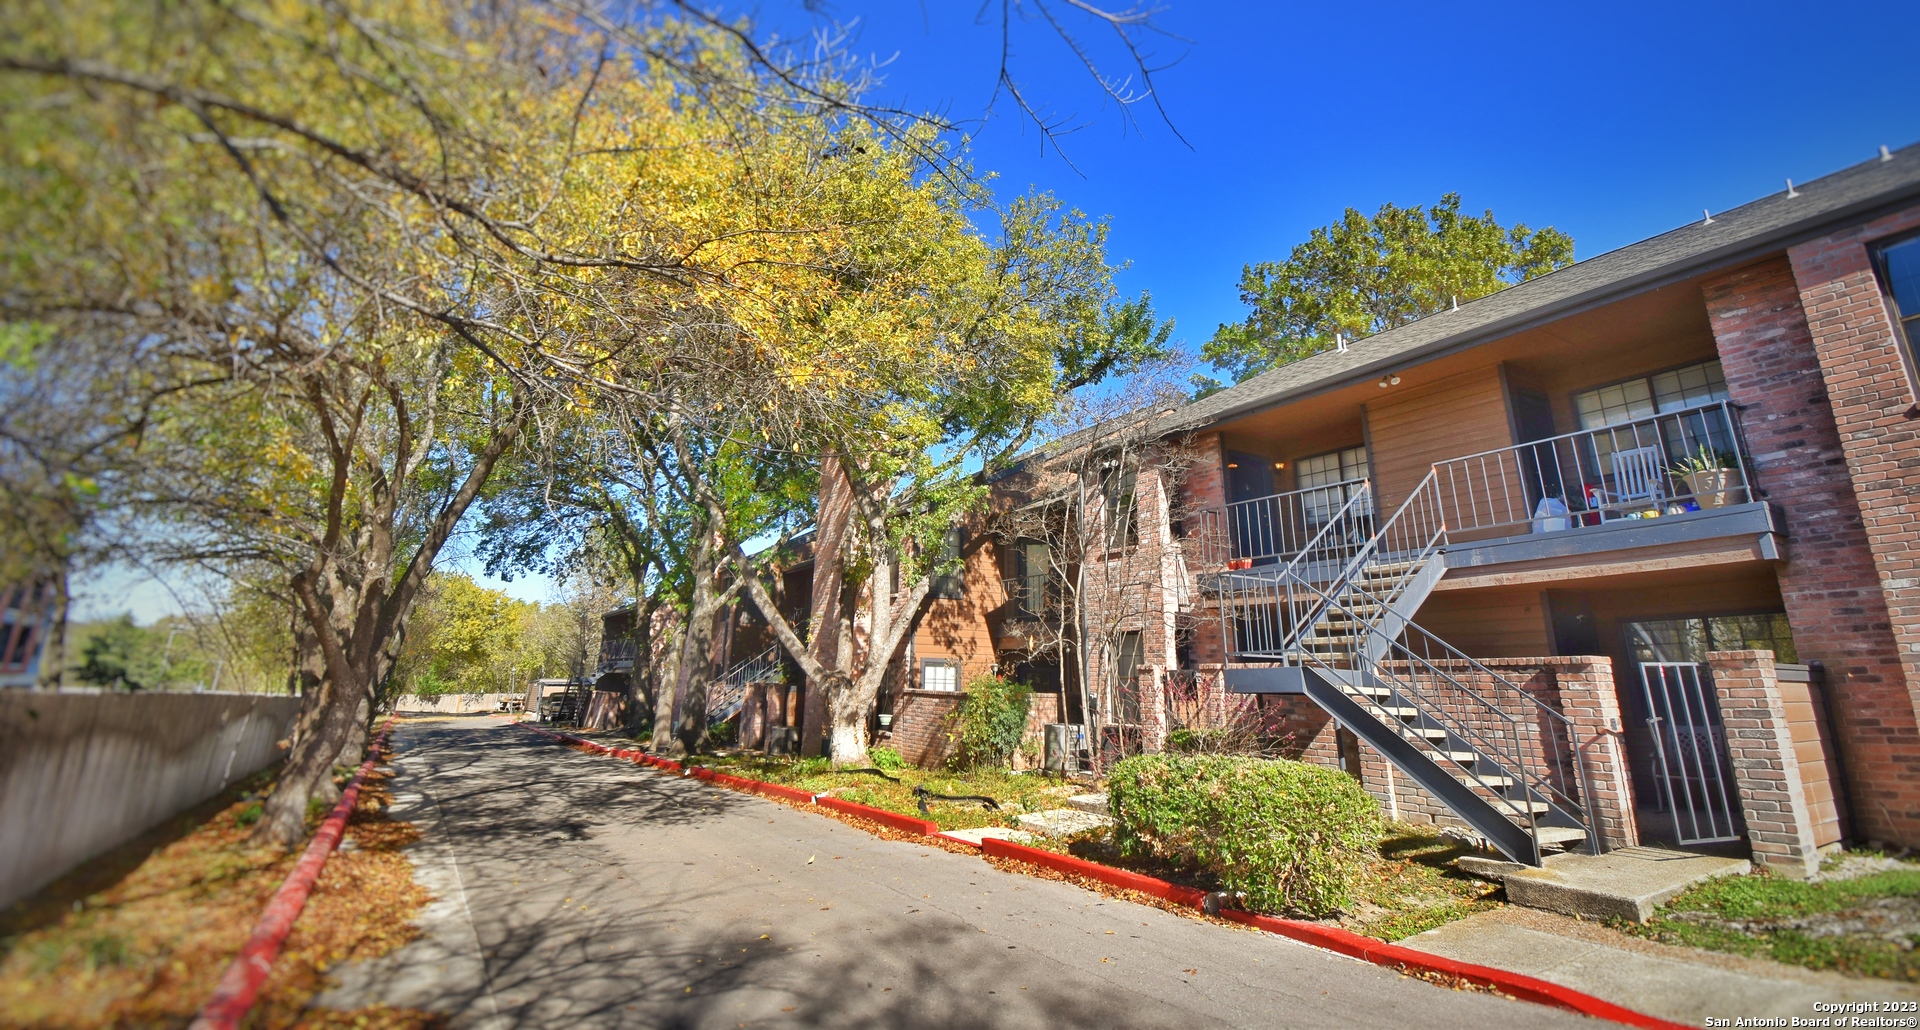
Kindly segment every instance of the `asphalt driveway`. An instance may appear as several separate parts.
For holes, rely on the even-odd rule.
[[[419,878],[440,897],[423,918],[426,937],[379,961],[343,967],[321,1004],[349,1008],[382,1002],[450,1013],[457,1025],[493,1027],[1264,1027],[1415,1026],[1493,1028],[1597,1025],[1573,1014],[1481,994],[1451,991],[1268,934],[1228,928],[1112,899],[1063,883],[1000,872],[978,858],[874,837],[834,820],[602,757],[586,756],[494,718],[404,720],[395,728],[396,817],[417,821],[427,838],[414,852]]]

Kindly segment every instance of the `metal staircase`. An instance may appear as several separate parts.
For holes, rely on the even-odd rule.
[[[722,676],[714,688],[708,707],[708,725],[720,724],[737,714],[745,702],[749,684],[780,679],[783,671],[782,648],[777,642],[764,650],[731,666]]]
[[[1391,517],[1376,527],[1371,483],[1361,484],[1297,555],[1281,565],[1227,570],[1218,577],[1222,630],[1228,649],[1227,687],[1239,693],[1303,693],[1511,859],[1538,866],[1543,850],[1587,841],[1590,822],[1578,799],[1592,796],[1582,783],[1574,735],[1566,717],[1503,675],[1454,648],[1412,620],[1445,572],[1447,534],[1432,473]]]

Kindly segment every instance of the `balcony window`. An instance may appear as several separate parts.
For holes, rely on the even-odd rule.
[[[1900,339],[1910,378],[1914,380],[1916,389],[1920,389],[1920,237],[1911,237],[1882,249],[1879,254],[1879,266],[1885,288],[1891,299],[1892,314],[1897,326],[1896,335]]]
[[[1660,415],[1724,401],[1729,397],[1720,360],[1713,360],[1574,394],[1573,405],[1581,430],[1604,430]],[[1597,470],[1612,469],[1614,453],[1659,446],[1667,462],[1680,462],[1694,456],[1701,448],[1718,455],[1736,450],[1731,428],[1717,410],[1660,421],[1659,425],[1593,433],[1587,458]]]
[[[1104,471],[1102,485],[1102,492],[1105,505],[1107,525],[1107,547],[1116,549],[1133,546],[1138,543],[1137,504],[1137,470],[1130,465],[1119,465]]]
[[[1039,616],[1047,607],[1047,587],[1051,573],[1051,554],[1049,545],[1041,541],[1023,539],[1018,542],[1015,554],[1017,567],[1016,588],[1019,592],[1017,603],[1020,611],[1031,616]]]
[[[957,526],[949,529],[944,537],[939,562],[940,567],[952,568],[952,573],[933,577],[930,588],[932,598],[956,600],[964,598],[964,562],[962,554],[964,543],[964,530]]]
[[[1368,456],[1366,447],[1359,446],[1299,459],[1296,466],[1297,489],[1316,492],[1302,494],[1302,503],[1309,525],[1322,525],[1338,511],[1349,499],[1348,489],[1338,485],[1368,477]]]

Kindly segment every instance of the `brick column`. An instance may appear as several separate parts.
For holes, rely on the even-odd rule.
[[[1814,824],[1776,675],[1772,651],[1710,652],[1708,661],[1754,861],[1781,875],[1803,880],[1818,872],[1820,858],[1814,838]]]
[[[1828,388],[1837,369],[1823,369],[1792,266],[1783,256],[1722,275],[1705,283],[1703,293],[1732,400],[1743,406],[1742,425],[1759,489],[1785,516],[1789,538],[1786,561],[1778,566],[1778,582],[1801,661],[1819,660],[1828,668],[1838,728],[1864,837],[1920,846],[1920,730],[1915,727],[1915,700],[1901,664],[1888,607]]]
[[[1597,829],[1608,850],[1635,846],[1639,843],[1632,784],[1624,745],[1617,733],[1622,727],[1618,694],[1611,659],[1601,656],[1583,656],[1551,659],[1562,711],[1571,725],[1573,743],[1587,776],[1580,789],[1593,792],[1589,810],[1598,823]]]
[[[1164,751],[1168,729],[1165,678],[1162,668],[1148,664],[1137,672],[1137,687],[1142,725],[1142,750],[1150,753]]]

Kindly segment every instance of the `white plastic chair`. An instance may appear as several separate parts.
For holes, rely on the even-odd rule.
[[[1610,457],[1613,473],[1613,489],[1595,487],[1592,491],[1601,508],[1618,516],[1632,510],[1648,508],[1658,509],[1665,496],[1664,452],[1657,445],[1612,452]]]

